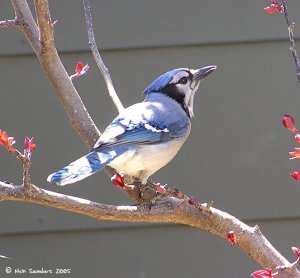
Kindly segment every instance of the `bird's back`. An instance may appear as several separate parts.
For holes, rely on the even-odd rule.
[[[158,93],[153,93],[148,95],[144,101],[133,105],[127,108],[113,120],[111,124],[106,129],[99,139],[94,148],[104,146],[111,143],[113,144],[117,143],[118,136],[122,136],[125,132],[135,128],[139,125],[143,124],[145,127],[154,132],[158,132],[165,130],[166,140],[170,139],[169,134],[173,138],[188,136],[190,131],[191,121],[179,104],[168,96]]]

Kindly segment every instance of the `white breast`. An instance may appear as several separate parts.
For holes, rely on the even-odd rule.
[[[108,165],[115,169],[119,172],[123,172],[127,176],[138,178],[144,185],[150,176],[165,165],[172,160],[181,147],[188,135],[184,138],[179,139],[181,140],[175,140],[164,143],[153,145],[143,145],[134,150],[129,151],[120,156],[114,160]]]

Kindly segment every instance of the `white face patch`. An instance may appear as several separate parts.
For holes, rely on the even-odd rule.
[[[192,83],[190,85],[190,89],[189,93],[187,93],[184,100],[186,105],[186,107],[188,107],[191,118],[192,117],[194,116],[193,107],[194,96],[196,92],[197,91],[201,81],[199,80],[194,80],[196,81],[192,81]]]
[[[184,68],[183,71],[178,72],[172,79],[170,83],[175,84],[176,88],[183,94],[184,94],[184,102],[185,106],[188,110],[191,117],[193,117],[194,113],[193,112],[193,101],[195,93],[197,90],[199,86],[200,82],[199,80],[194,80],[194,81],[190,79],[190,75]],[[182,84],[180,83],[180,79],[184,77],[188,78],[186,79],[188,80],[186,84]],[[193,76],[196,72],[196,70],[189,70],[192,74]]]
[[[171,79],[170,84],[174,84],[178,83],[181,78],[183,77],[187,77],[187,78],[189,77],[189,73],[187,72],[183,69],[184,70],[177,73],[177,74],[173,76],[172,81]],[[183,85],[185,84],[180,84]]]

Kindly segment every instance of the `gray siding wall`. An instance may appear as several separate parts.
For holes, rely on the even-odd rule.
[[[262,9],[269,1],[157,1],[102,1],[92,1],[95,32],[106,64],[109,68],[119,95],[125,107],[142,100],[141,92],[155,77],[172,68],[181,67],[195,68],[212,64],[218,65],[218,70],[203,82],[195,100],[195,114],[191,136],[177,156],[170,164],[153,176],[155,180],[177,187],[203,201],[214,200],[215,206],[232,214],[252,225],[257,224],[276,247],[292,261],[291,246],[300,246],[299,230],[300,226],[299,209],[300,186],[289,177],[290,170],[299,168],[298,161],[288,161],[288,153],[294,146],[293,137],[281,126],[281,118],[284,113],[292,114],[296,120],[300,118],[299,106],[300,94],[283,18],[279,15],[268,16]],[[228,243],[205,232],[178,225],[159,225],[101,222],[86,217],[35,205],[22,203],[2,202],[0,206],[0,253],[13,257],[15,261],[0,260],[0,277],[5,277],[5,267],[22,268],[71,268],[71,277],[122,277],[126,278],[177,277],[193,276],[202,277],[248,277],[258,266],[236,247],[230,248]],[[34,136],[38,145],[32,159],[32,179],[39,187],[101,202],[115,204],[126,204],[130,201],[111,184],[103,172],[73,186],[58,188],[45,182],[47,175],[85,153],[86,148],[71,128],[57,97],[26,41],[16,29],[0,29],[0,127],[16,137],[18,145],[21,149],[24,135]],[[56,43],[67,70],[71,74],[77,61],[81,60],[90,64],[89,73],[74,82],[91,115],[102,131],[117,113],[106,92],[104,83],[89,52],[81,1],[65,1],[51,0],[52,20],[58,19],[55,29]],[[17,183],[21,182],[21,165],[0,147],[0,179]],[[13,17],[10,1],[0,1],[0,20]],[[291,15],[299,24],[300,1],[289,1]],[[34,277],[24,274],[15,277]]]

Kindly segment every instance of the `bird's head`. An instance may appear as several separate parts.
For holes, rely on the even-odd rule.
[[[179,103],[185,111],[189,117],[193,117],[193,103],[194,95],[197,90],[202,79],[214,71],[217,67],[213,65],[212,66],[208,66],[198,69],[193,69],[181,68],[172,70],[160,76],[156,79],[145,89],[144,94],[159,93],[165,94]]]

